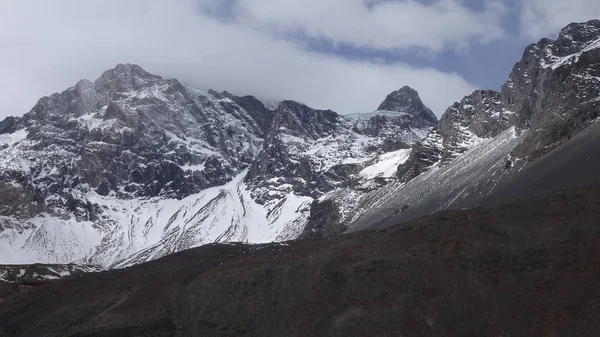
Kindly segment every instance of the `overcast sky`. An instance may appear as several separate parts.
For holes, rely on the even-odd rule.
[[[40,97],[64,90],[84,78],[94,80],[104,71],[120,63],[137,63],[152,73],[175,78],[200,89],[227,90],[236,94],[251,94],[263,99],[293,99],[317,108],[329,108],[342,113],[373,111],[388,93],[405,85],[413,86],[438,116],[450,105],[475,89],[499,89],[525,46],[543,37],[555,38],[560,28],[571,22],[600,18],[600,0],[252,0],[0,0],[0,117],[26,114]]]

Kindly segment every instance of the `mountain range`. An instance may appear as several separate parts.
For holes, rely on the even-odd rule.
[[[0,123],[0,246],[4,263],[71,263],[97,265],[105,268],[129,265],[153,259],[174,252],[212,242],[240,242],[261,243],[294,239],[302,235],[321,235],[309,222],[323,205],[318,199],[334,191],[346,191],[359,195],[383,186],[393,179],[397,165],[407,158],[411,146],[431,130],[436,122],[435,116],[421,101],[416,91],[407,86],[389,95],[381,106],[387,110],[367,115],[344,117],[332,111],[315,110],[293,101],[282,101],[273,111],[252,96],[238,97],[226,92],[202,91],[187,87],[175,79],[166,79],[150,74],[137,65],[120,64],[93,82],[82,80],[66,91],[42,98],[30,112],[21,117],[9,117]],[[345,227],[338,223],[338,228],[327,227],[326,234],[341,233]]]
[[[596,336],[600,325],[600,121],[600,19],[566,26],[556,40],[543,39],[527,48],[500,91],[478,90],[452,104],[439,119],[407,85],[389,94],[375,111],[349,115],[314,109],[294,101],[265,104],[255,97],[192,89],[177,80],[153,75],[134,64],[120,64],[93,82],[83,80],[65,91],[41,99],[29,113],[0,121],[0,265],[0,336],[581,336]]]
[[[600,90],[600,20],[566,26],[556,40],[544,39],[528,47],[500,91],[478,90],[449,107],[439,120],[408,85],[388,95],[375,111],[344,116],[330,110],[317,110],[291,100],[267,106],[254,97],[193,89],[174,79],[167,79],[149,73],[135,64],[121,64],[107,71],[94,82],[84,80],[62,92],[40,99],[31,111],[20,117],[10,117],[0,122],[0,263],[21,264],[35,263],[92,265],[107,269],[130,266],[204,244],[223,242],[268,243],[302,238],[325,237],[358,230],[385,227],[444,210],[471,207],[510,200],[554,189],[572,187],[596,177],[597,159],[576,157],[579,169],[568,177],[563,173],[571,167],[578,152],[584,157],[596,143]],[[567,157],[553,158],[567,147],[578,148]],[[562,179],[548,179],[557,172],[562,172]]]

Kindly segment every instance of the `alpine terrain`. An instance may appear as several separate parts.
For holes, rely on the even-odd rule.
[[[315,110],[293,101],[283,101],[272,111],[252,96],[239,97],[228,93],[204,92],[187,87],[175,79],[165,79],[148,73],[136,65],[121,65],[104,73],[96,82],[83,80],[65,91],[40,99],[34,108],[22,117],[9,117],[0,123],[0,263],[72,263],[110,267],[119,267],[147,261],[174,252],[213,242],[240,242],[259,243],[290,240],[303,236],[339,234],[346,229],[335,214],[326,228],[319,228],[323,209],[341,209],[346,202],[327,195],[341,192],[353,200],[394,180],[397,166],[408,158],[410,147],[431,130],[437,121],[436,117],[421,101],[416,91],[405,87],[389,95],[377,112],[346,117],[331,111]]]
[[[390,93],[375,111],[349,115],[314,109],[292,100],[266,105],[255,97],[197,90],[177,81],[148,73],[137,65],[120,64],[92,82],[84,80],[63,92],[40,99],[29,113],[0,121],[0,265],[0,323],[0,336],[524,336],[597,336],[600,325],[600,57],[600,19],[567,25],[555,40],[543,39],[527,48],[500,91],[478,90],[451,105],[439,120],[408,85]]]

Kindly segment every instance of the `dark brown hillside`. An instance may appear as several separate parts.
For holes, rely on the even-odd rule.
[[[381,231],[361,232],[324,240],[307,240],[258,246],[232,245],[211,245],[189,250],[131,268],[92,274],[13,291],[0,300],[0,335],[9,336],[414,336],[597,336],[600,329],[600,184],[519,201],[506,205],[471,210],[449,211]]]

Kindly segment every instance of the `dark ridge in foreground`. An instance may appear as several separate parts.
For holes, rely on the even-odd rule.
[[[127,269],[96,273],[26,288],[15,285],[5,285],[0,297],[0,336],[410,336],[596,336],[600,328],[600,185],[596,185],[544,195],[500,206],[445,212],[380,231],[354,233],[326,240],[311,240],[255,246],[237,244],[204,246]]]

